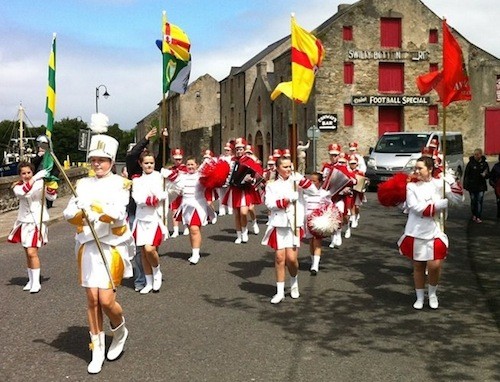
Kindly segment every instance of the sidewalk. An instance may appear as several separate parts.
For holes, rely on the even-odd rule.
[[[0,242],[4,242],[6,241],[11,230],[17,217],[18,209],[16,209],[11,211],[0,213]],[[50,225],[56,222],[63,220],[63,211],[66,207],[71,196],[72,195],[67,195],[56,199],[53,204],[53,207],[48,210],[50,218],[48,225]]]

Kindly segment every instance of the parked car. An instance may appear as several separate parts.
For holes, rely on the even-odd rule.
[[[421,155],[422,148],[429,145],[432,139],[437,137],[439,141],[439,152],[442,153],[443,143],[443,132],[389,132],[382,135],[379,139],[375,147],[370,147],[370,153],[367,162],[367,170],[366,175],[370,181],[370,188],[374,189],[380,183],[387,180],[397,172],[404,172],[408,173],[412,171],[415,165],[417,160]],[[461,133],[457,132],[446,132],[446,166],[454,170],[457,177],[461,178],[464,170],[463,149],[463,138]]]

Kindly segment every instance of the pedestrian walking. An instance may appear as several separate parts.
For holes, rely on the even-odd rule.
[[[498,162],[494,164],[494,165],[491,170],[489,182],[492,188],[494,189],[496,197],[497,209],[497,218],[499,218],[500,220],[500,154],[498,157]]]
[[[489,165],[488,164],[482,150],[477,148],[472,156],[470,156],[468,164],[466,166],[464,174],[464,188],[469,192],[471,203],[472,220],[477,223],[482,223],[482,215],[484,194],[487,190],[487,184],[486,179],[488,179],[490,175]]]

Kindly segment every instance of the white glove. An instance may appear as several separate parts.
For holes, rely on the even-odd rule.
[[[91,203],[87,200],[79,198],[75,198],[75,203],[78,209],[85,210],[90,210]]]
[[[160,201],[164,200],[168,198],[168,192],[166,191],[160,191],[162,192],[158,192],[157,195],[155,195]]]
[[[456,179],[454,175],[450,173],[447,172],[444,176],[444,181],[450,185],[454,184],[456,181]]]
[[[48,171],[44,169],[43,169],[38,172],[32,177],[33,181],[36,181],[44,178],[48,175]]]
[[[162,177],[167,178],[173,173],[173,171],[169,169],[165,168],[162,168],[160,172],[161,172]]]
[[[85,211],[87,218],[88,223],[93,223],[99,220],[100,214],[97,213],[91,210],[85,210]]]
[[[290,202],[294,202],[298,200],[299,198],[299,193],[296,191],[294,191],[289,194],[288,198]]]
[[[435,209],[438,211],[440,211],[444,209],[448,208],[448,199],[444,198],[446,199],[441,199],[435,202],[434,205]]]

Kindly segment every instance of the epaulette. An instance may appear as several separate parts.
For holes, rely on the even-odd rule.
[[[134,176],[133,174],[131,178],[133,179],[141,177],[142,174],[134,174]]]
[[[123,188],[129,190],[130,190],[130,189],[132,185],[132,181],[126,178],[123,178]]]

